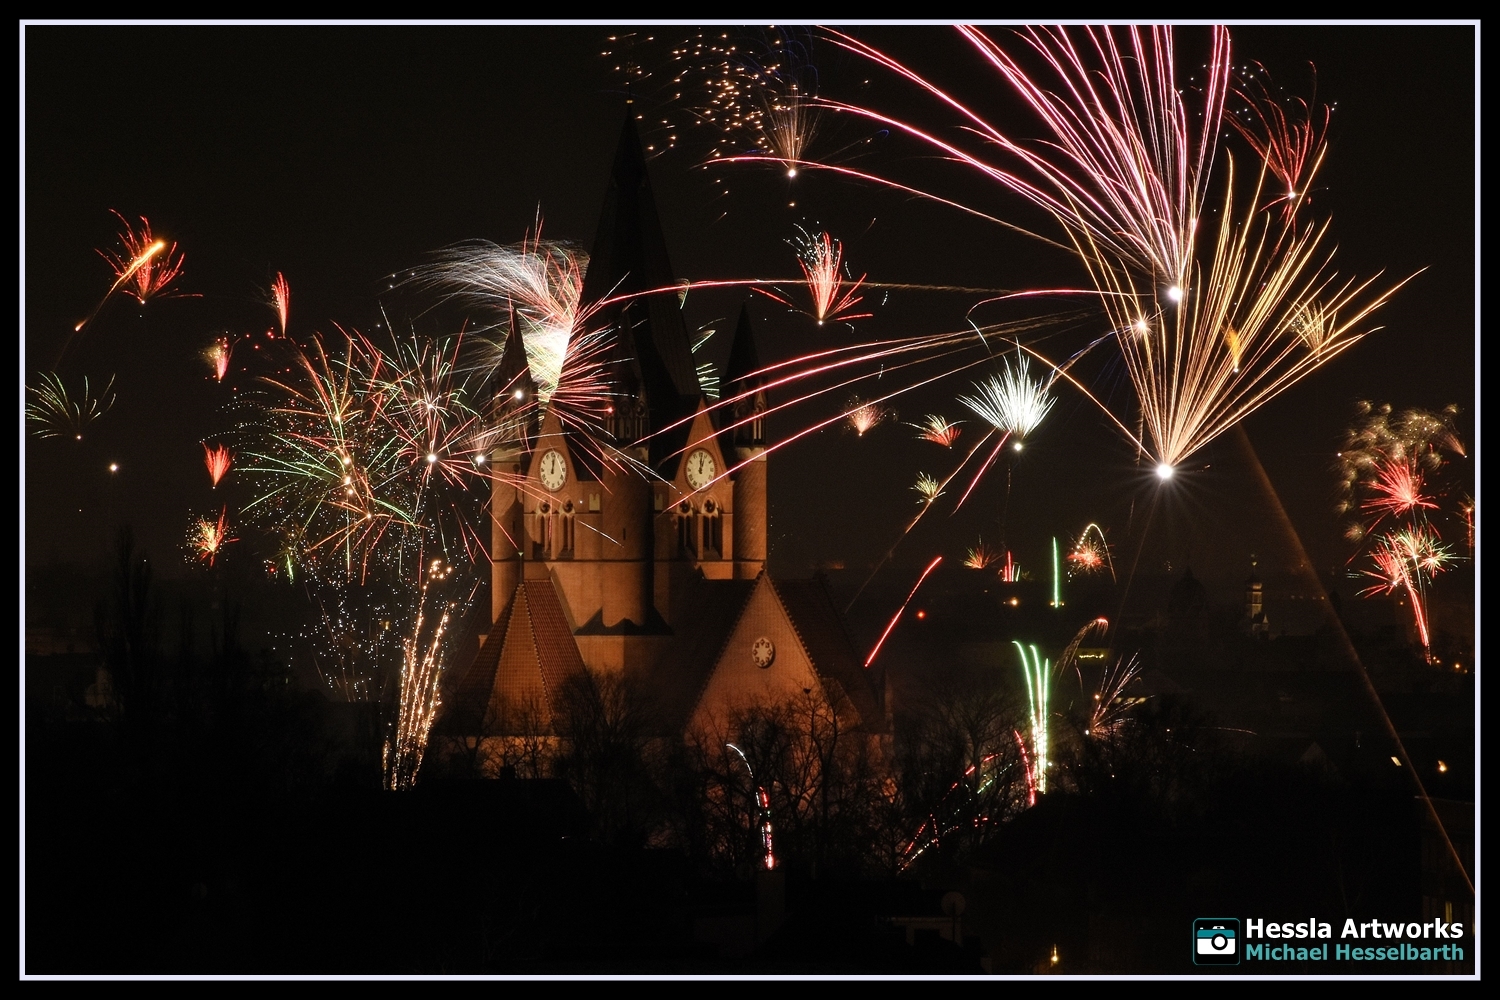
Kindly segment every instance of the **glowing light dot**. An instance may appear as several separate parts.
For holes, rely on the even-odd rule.
[[[788,169],[788,177],[794,177],[797,175],[797,171],[795,167],[793,167]]]
[[[1172,285],[1167,290],[1167,297],[1174,303],[1180,303],[1183,297],[1183,291],[1178,285]]]
[[[427,456],[427,460],[429,464],[433,464],[438,460],[438,456],[434,453],[429,453]]]
[[[112,473],[116,473],[119,469],[119,465],[116,463],[111,463],[108,470]]]
[[[1155,469],[1157,477],[1163,481],[1171,479],[1175,473],[1175,469],[1170,465],[1166,463],[1160,463]]]
[[[518,400],[524,399],[524,389],[517,388],[514,392],[514,398]]]
[[[1136,333],[1144,334],[1149,332],[1149,326],[1144,319],[1138,319],[1134,325],[1134,329]]]
[[[1438,763],[1438,771],[1441,773],[1446,773],[1448,769],[1446,763],[1440,760]]]
[[[1016,441],[1013,446],[1015,451],[1019,452],[1023,450],[1023,443],[1019,441]]]

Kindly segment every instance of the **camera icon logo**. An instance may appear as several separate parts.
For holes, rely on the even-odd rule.
[[[1198,918],[1193,921],[1193,938],[1194,942],[1193,963],[1199,965],[1238,965],[1240,961],[1239,937],[1240,921],[1236,918]]]

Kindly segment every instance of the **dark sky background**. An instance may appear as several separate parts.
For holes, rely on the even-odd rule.
[[[591,244],[625,107],[621,81],[602,54],[612,30],[604,26],[118,27],[28,25],[23,31],[22,382],[52,368],[71,327],[95,306],[112,277],[94,249],[112,247],[118,226],[110,210],[145,218],[186,255],[180,290],[198,295],[147,304],[117,296],[70,348],[60,371],[69,384],[117,377],[118,403],[80,443],[22,437],[25,564],[99,560],[117,523],[129,522],[166,575],[194,573],[182,549],[190,517],[247,500],[243,482],[210,491],[199,442],[229,428],[225,404],[258,373],[252,359],[221,386],[199,355],[217,333],[263,330],[273,323],[266,290],[278,270],[290,281],[292,334],[373,327],[382,279],[459,240],[521,241],[541,211],[545,236]],[[1139,558],[1142,570],[1189,564],[1203,576],[1242,579],[1252,551],[1268,566],[1329,568],[1349,557],[1333,512],[1333,452],[1359,398],[1434,409],[1456,402],[1465,439],[1475,445],[1475,28],[1471,26],[1254,26],[1232,27],[1235,63],[1262,62],[1287,89],[1307,95],[1316,65],[1316,99],[1336,105],[1314,210],[1330,217],[1340,273],[1413,279],[1371,323],[1383,328],[1270,403],[1205,451],[1147,517],[1158,488],[1092,404],[1067,390],[1010,473],[998,467],[959,514],[936,508],[881,572],[879,586],[901,592],[936,552],[956,562],[977,539],[1010,547],[1023,565],[1042,565],[1052,537],[1072,537],[1091,520],[1106,528],[1119,559]],[[849,264],[874,282],[1013,288],[1078,284],[1079,268],[1065,256],[942,206],[806,171],[793,182],[767,167],[698,169],[709,143],[693,129],[650,167],[673,266],[680,279],[792,278],[794,224],[823,227],[843,240]],[[779,452],[771,465],[773,571],[790,577],[824,567],[863,577],[917,507],[912,485],[919,470],[941,476],[953,458],[893,421],[860,439],[836,427]],[[875,317],[833,330],[755,297],[764,362],[843,342],[959,329],[978,295],[870,291]],[[878,174],[916,178],[992,214],[1025,218],[1017,199],[913,148],[850,122],[830,122],[810,153]],[[1007,115],[1000,83],[950,28],[882,26],[849,30],[936,77],[988,113]],[[949,130],[956,120],[825,44],[813,51],[823,91]],[[897,404],[902,422],[936,411],[957,419],[972,379],[959,375]],[[688,298],[689,327],[736,314],[746,293],[703,291]],[[1095,389],[1123,412],[1130,390],[1120,366],[1097,365]],[[786,436],[844,402],[840,396],[773,422],[773,433]],[[1098,332],[1092,326],[1046,340],[1059,356]],[[646,84],[636,106],[650,122],[658,95]]]

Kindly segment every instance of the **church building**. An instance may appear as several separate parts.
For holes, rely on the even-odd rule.
[[[492,626],[472,664],[459,665],[438,732],[461,737],[507,736],[523,724],[533,733],[556,734],[568,678],[583,671],[619,675],[648,694],[665,736],[705,727],[723,731],[738,709],[821,693],[846,728],[873,733],[887,729],[883,681],[864,668],[822,580],[774,580],[767,572],[768,532],[766,394],[750,311],[741,309],[722,381],[725,404],[715,407],[701,388],[635,122],[626,118],[583,285],[582,302],[610,301],[588,323],[608,330],[606,449],[568,424],[556,407],[533,405],[535,391],[518,328],[513,323],[497,380],[497,437],[493,450]]]

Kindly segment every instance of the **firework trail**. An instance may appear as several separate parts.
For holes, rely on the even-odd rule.
[[[212,448],[204,442],[205,464],[215,489],[231,466],[233,459],[233,452],[225,445],[221,444]]]
[[[416,618],[411,637],[403,640],[403,659],[400,677],[400,698],[397,720],[383,750],[385,786],[388,790],[408,790],[415,786],[423,760],[433,722],[441,705],[440,684],[443,668],[443,642],[453,609],[452,602],[443,601],[435,626],[429,632],[425,630],[429,589],[445,580],[453,571],[452,566],[446,567],[441,559],[434,559],[426,571],[426,578],[421,588]]]
[[[290,293],[288,284],[282,272],[278,273],[270,288],[270,303],[277,316],[281,335],[285,338],[288,322]]]
[[[227,523],[227,506],[222,510],[216,521],[205,517],[196,518],[190,527],[188,535],[188,543],[200,561],[207,561],[211,568],[224,546],[239,540],[229,535],[230,529]]]
[[[112,390],[114,380],[113,375],[99,396],[91,395],[87,376],[83,381],[83,392],[77,397],[70,396],[60,376],[53,371],[39,374],[40,386],[26,386],[26,391],[31,398],[25,406],[25,418],[32,426],[32,433],[40,438],[69,437],[81,442],[84,429],[112,407],[116,397]]]
[[[961,433],[959,426],[963,421],[950,422],[943,416],[935,414],[928,414],[921,423],[907,425],[917,429],[919,439],[929,441],[947,448],[951,448]]]
[[[1108,544],[1101,528],[1096,524],[1090,522],[1081,533],[1067,557],[1070,567],[1070,573],[1091,574],[1108,567],[1112,579],[1116,579]]]
[[[812,301],[812,310],[802,310],[781,293],[756,286],[754,290],[795,310],[805,312],[821,326],[826,322],[846,323],[874,315],[868,312],[858,313],[851,312],[864,298],[858,292],[866,276],[862,274],[857,280],[850,277],[844,262],[841,242],[826,233],[812,234],[798,226],[800,236],[789,242],[795,249]]]
[[[937,566],[942,560],[942,555],[933,559],[924,570],[910,592],[907,598],[890,621],[864,663],[864,668],[869,668],[889,635],[895,627],[907,607],[926,578]]]
[[[1237,421],[1369,333],[1361,325],[1400,285],[1379,292],[1370,280],[1339,279],[1330,269],[1331,251],[1322,250],[1328,224],[1300,226],[1291,212],[1275,216],[1259,211],[1263,183],[1295,150],[1264,157],[1248,211],[1235,214],[1235,175],[1230,158],[1216,233],[1203,226],[1230,78],[1228,33],[1213,27],[1204,84],[1191,92],[1178,83],[1171,27],[1026,29],[1016,32],[1017,46],[1042,70],[1034,78],[999,43],[973,27],[959,27],[961,37],[1043,126],[1039,143],[1010,137],[950,94],[887,55],[849,36],[831,33],[834,43],[916,87],[961,123],[954,140],[869,109],[826,100],[822,105],[887,126],[1048,212],[1062,230],[1062,239],[1045,241],[1069,249],[1087,270],[1092,293],[1109,316],[1114,341],[1123,353],[1142,413],[1144,437],[1132,434],[1097,398],[1083,390],[1158,467],[1162,476]],[[868,173],[839,169],[840,174],[927,197],[999,222],[997,216]],[[1321,158],[1302,159],[1303,178]],[[1321,131],[1314,128],[1313,147],[1321,148]],[[1266,140],[1281,150],[1285,135]]]
[[[1013,559],[1012,553],[1007,550],[1004,554],[1004,562],[999,571],[999,576],[1002,582],[1011,583],[1020,582],[1023,578],[1021,567]]]
[[[1025,647],[1018,641],[1012,640],[1020,656],[1027,689],[1029,705],[1029,722],[1031,733],[1031,760],[1035,762],[1031,769],[1035,777],[1033,784],[1038,794],[1045,794],[1047,785],[1047,775],[1050,734],[1050,692],[1052,668],[1051,661],[1041,657],[1035,645],[1031,646],[1030,658]]]
[[[761,842],[762,859],[761,864],[765,870],[774,870],[777,860],[774,852],[773,829],[769,797],[765,788],[757,783],[752,768],[742,749],[731,743],[726,743],[727,748],[735,751],[744,764],[755,789],[755,800],[758,813],[757,819]]]

